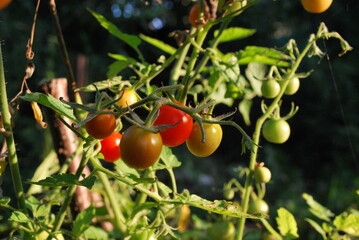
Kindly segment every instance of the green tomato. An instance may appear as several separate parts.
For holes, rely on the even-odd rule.
[[[37,239],[42,240],[46,240],[48,238],[49,234],[48,232],[44,231],[40,232],[37,236]],[[65,240],[65,239],[62,234],[58,233],[57,235],[56,233],[56,239],[55,237],[51,239],[54,240]]]
[[[270,170],[266,167],[262,166],[258,167],[257,167],[254,172],[254,176],[255,180],[259,183],[267,183],[269,182],[271,178],[271,174]]]
[[[280,85],[277,81],[273,79],[271,79],[263,81],[261,88],[261,90],[263,97],[271,99],[272,98],[274,98],[279,94],[280,90]]]
[[[269,206],[268,205],[264,200],[260,199],[256,199],[251,202],[250,203],[248,211],[248,213],[253,214],[259,214],[257,213],[264,214],[268,214],[269,210]]]
[[[279,144],[286,142],[289,138],[291,130],[290,131],[290,126],[285,120],[279,119],[280,120],[273,119],[269,119],[263,124],[262,133],[264,138],[269,142]]]
[[[295,77],[295,78],[290,79],[286,88],[284,92],[284,94],[288,95],[292,95],[296,93],[299,89],[300,85],[300,81],[299,78]]]
[[[245,0],[241,1],[243,0],[234,0],[229,7],[231,7],[228,10],[227,14],[229,14],[233,12],[236,12],[235,14],[233,15],[235,16],[241,13],[243,11],[239,11],[237,12],[236,11],[246,6],[247,5],[247,1]]]
[[[224,194],[225,199],[229,200],[233,199],[235,195],[235,191],[231,188],[229,187],[225,187],[223,191],[223,196]]]
[[[234,223],[222,221],[224,222],[218,222],[214,223],[211,227],[208,228],[208,232],[209,238],[211,240],[231,240],[234,238],[235,234],[235,228],[233,224]]]

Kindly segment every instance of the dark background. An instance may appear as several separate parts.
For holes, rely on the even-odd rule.
[[[273,179],[268,185],[265,199],[269,202],[273,215],[278,207],[283,206],[290,210],[298,219],[301,231],[306,235],[309,228],[302,217],[310,216],[301,197],[304,192],[311,194],[320,202],[338,214],[350,207],[358,208],[359,197],[355,192],[359,187],[359,164],[358,160],[359,124],[358,66],[359,58],[357,51],[359,46],[357,26],[359,22],[359,2],[355,0],[335,0],[329,10],[322,14],[311,14],[304,11],[299,0],[263,0],[235,19],[230,25],[257,29],[257,33],[248,39],[221,46],[222,51],[236,51],[242,49],[247,45],[254,45],[270,47],[281,47],[291,38],[296,39],[299,47],[303,47],[311,33],[316,32],[320,22],[325,22],[329,30],[339,32],[355,49],[340,58],[339,40],[320,41],[320,47],[329,54],[323,58],[306,58],[301,66],[300,71],[315,70],[311,76],[301,81],[300,91],[294,96],[283,98],[287,103],[294,102],[301,108],[295,117],[289,120],[292,130],[291,136],[287,144],[275,145],[261,141],[262,148],[259,153],[259,161],[263,161],[272,171]],[[102,28],[85,8],[89,8],[105,16],[119,27],[124,33],[135,34],[142,33],[159,39],[175,47],[175,41],[167,36],[170,31],[188,29],[189,25],[186,18],[191,3],[187,0],[179,1],[163,1],[162,5],[153,2],[120,0],[107,1],[97,0],[78,1],[64,0],[58,2],[58,11],[70,57],[75,64],[78,56],[85,56],[88,61],[87,83],[106,79],[107,67],[113,62],[106,53],[119,53],[135,57],[134,52]],[[238,175],[238,169],[248,164],[248,154],[240,155],[239,134],[231,128],[224,128],[224,140],[217,152],[208,159],[193,158],[183,146],[174,149],[183,165],[175,171],[181,188],[188,188],[193,192],[212,199],[222,198],[221,190],[223,183]],[[0,36],[4,58],[9,99],[13,97],[19,89],[24,72],[25,61],[25,48],[30,32],[36,1],[24,0],[14,0],[9,7],[0,12]],[[36,72],[29,82],[31,89],[36,89],[38,82],[56,77],[66,77],[46,1],[43,1],[39,13],[34,43]],[[15,117],[15,136],[23,179],[30,179],[35,168],[43,159],[43,149],[47,147],[45,139],[46,131],[40,128],[33,119],[30,106],[22,102],[20,111]],[[148,62],[154,62],[161,53],[144,44],[140,46]],[[4,195],[13,197],[9,169],[3,176],[2,190]],[[246,127],[238,113],[234,118],[251,136],[254,126]],[[252,124],[260,112],[260,101],[255,99],[252,119]],[[218,114],[234,110],[225,106],[219,106],[216,111]],[[161,74],[159,81],[166,83],[169,75]],[[86,95],[88,102],[92,101],[92,95]]]

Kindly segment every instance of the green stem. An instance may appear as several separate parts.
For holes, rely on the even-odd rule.
[[[276,240],[282,240],[282,236],[281,238],[280,234],[277,233],[270,224],[265,218],[262,218],[261,221],[262,223],[269,232],[274,235]]]
[[[115,225],[119,231],[120,230],[123,234],[124,233],[128,230],[125,224],[125,218],[122,213],[120,209],[121,209],[115,194],[114,193],[113,189],[105,173],[99,171],[97,174],[101,182],[104,187],[105,192],[109,200],[112,210],[114,214],[114,219]],[[97,164],[100,164],[98,160],[92,157],[91,159],[90,157],[91,162],[97,161]]]
[[[256,161],[258,152],[258,148],[259,144],[261,129],[266,119],[273,113],[282,97],[290,79],[293,77],[303,59],[306,55],[310,49],[313,44],[315,43],[316,39],[310,41],[301,53],[297,58],[292,67],[290,73],[287,78],[284,82],[280,92],[278,96],[276,97],[263,115],[257,119],[255,130],[253,136],[253,141],[254,143],[253,150],[250,157],[249,168],[249,173],[246,178],[244,187],[244,191],[241,203],[242,209],[246,213],[248,209],[250,194],[252,190],[252,185],[251,185]],[[238,231],[237,240],[242,240],[245,226],[246,218],[240,218],[238,224]]]
[[[8,155],[9,164],[12,178],[13,185],[19,208],[26,214],[27,214],[26,206],[25,201],[25,197],[22,183],[21,174],[19,168],[18,160],[12,126],[11,123],[11,115],[9,111],[8,101],[7,97],[6,86],[4,71],[1,44],[0,45],[0,91],[1,111],[5,132],[3,133],[7,145]]]

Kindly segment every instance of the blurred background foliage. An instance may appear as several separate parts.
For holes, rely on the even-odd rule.
[[[254,45],[270,47],[282,47],[289,39],[294,38],[300,47],[304,46],[311,32],[316,32],[320,22],[324,21],[330,30],[339,32],[355,49],[340,58],[338,41],[323,41],[320,47],[328,53],[327,57],[321,58],[305,59],[299,71],[315,70],[309,77],[301,81],[301,90],[294,96],[284,98],[284,106],[293,101],[301,108],[296,116],[289,121],[293,131],[288,142],[282,145],[273,145],[263,141],[259,157],[272,171],[273,179],[268,185],[265,199],[269,202],[273,215],[279,206],[287,207],[299,219],[299,226],[305,233],[309,227],[302,219],[310,214],[305,210],[305,203],[301,196],[304,191],[313,194],[315,198],[338,214],[350,207],[358,208],[359,197],[354,191],[359,188],[359,113],[359,81],[358,62],[359,34],[357,30],[359,2],[355,0],[335,0],[328,11],[320,15],[307,13],[302,8],[299,0],[263,0],[234,19],[231,25],[256,29],[257,33],[247,39],[220,46],[222,51],[236,51],[242,49],[247,45]],[[96,21],[87,10],[88,8],[103,15],[118,26],[124,33],[135,34],[142,33],[176,46],[175,40],[167,36],[172,31],[189,29],[188,16],[191,0],[158,1],[122,0],[89,0],[79,1],[63,0],[57,2],[59,15],[69,53],[75,67],[80,59],[85,59],[87,64],[85,75],[80,85],[106,79],[107,67],[114,61],[106,55],[110,53],[119,53],[135,57],[135,53],[120,41],[106,32]],[[183,165],[176,171],[179,183],[182,188],[188,188],[193,192],[213,199],[222,198],[222,185],[233,177],[238,177],[238,170],[248,165],[248,154],[240,155],[239,134],[231,129],[225,128],[223,141],[218,151],[210,158],[203,159],[192,157],[183,146],[174,149]],[[36,4],[35,0],[13,0],[9,7],[0,12],[0,38],[3,49],[9,98],[13,97],[19,89],[24,72],[25,61],[25,48],[29,35]],[[40,81],[67,76],[58,50],[56,37],[46,1],[42,1],[37,22],[34,45],[36,72],[29,82],[31,90],[36,90]],[[32,117],[31,109],[27,103],[22,103],[15,117],[15,134],[22,173],[25,180],[31,178],[35,167],[42,161],[44,149],[49,147],[47,131],[39,127]],[[148,62],[154,62],[162,54],[144,43],[141,48]],[[11,177],[7,170],[2,178],[3,182],[1,187],[5,196],[12,196]],[[251,120],[253,124],[260,113],[260,103],[258,98],[255,102]],[[238,112],[233,119],[238,122],[251,134],[254,126],[246,127]],[[216,110],[217,115],[234,109],[221,105]],[[168,74],[160,74],[158,82],[167,83]],[[93,95],[85,95],[85,101],[91,102]],[[308,235],[306,239],[316,239]]]

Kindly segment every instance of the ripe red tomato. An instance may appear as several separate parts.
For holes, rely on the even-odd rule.
[[[126,130],[123,134],[120,145],[121,156],[123,161],[130,167],[142,170],[151,166],[157,161],[160,155],[162,148],[162,139],[160,133],[153,133],[146,130],[140,127],[133,125]]]
[[[13,0],[0,0],[0,10],[1,10],[7,7],[12,1]]]
[[[137,95],[135,91],[131,89],[123,89],[119,94],[120,98],[117,102],[118,105],[122,107],[127,107],[137,102],[138,100]]]
[[[269,206],[268,205],[264,200],[260,199],[256,199],[251,202],[250,203],[248,211],[248,213],[252,214],[259,213],[264,214],[268,214],[269,210]]]
[[[268,98],[274,98],[279,94],[280,90],[280,85],[277,81],[273,79],[271,79],[263,81],[261,88],[261,90],[263,97]]]
[[[85,126],[86,130],[91,137],[98,139],[104,139],[110,136],[114,131],[116,127],[116,120],[113,114],[100,114],[85,124]]]
[[[268,119],[263,125],[262,132],[263,136],[268,142],[280,144],[286,142],[289,138],[291,130],[290,131],[290,126],[285,120],[279,119]]]
[[[189,14],[189,21],[192,26],[196,28],[198,27],[199,18],[200,14],[200,4],[197,3],[192,6],[192,7]],[[204,11],[204,23],[202,24],[206,24],[207,20],[208,20],[208,16],[207,11]]]
[[[162,138],[163,144],[170,147],[174,147],[184,143],[191,133],[193,125],[193,119],[186,113],[180,110],[170,106],[164,105],[159,108],[159,114],[153,125],[155,126],[166,125],[172,125],[177,124],[177,125],[167,128],[160,132]],[[182,105],[177,103],[175,104]]]
[[[202,139],[202,134],[199,123],[195,122],[193,126],[192,131],[189,137],[186,141],[186,143],[187,147],[192,154],[199,157],[206,157],[210,155],[214,152],[216,151],[220,144],[222,139],[223,133],[221,126],[218,124],[213,124],[205,123],[203,124],[205,133],[206,133],[206,140],[203,144]]]
[[[307,11],[311,13],[321,13],[327,10],[331,5],[333,1],[334,0],[301,0],[302,5],[306,11]]]
[[[100,152],[104,155],[104,160],[108,162],[113,162],[121,158],[120,149],[120,144],[122,136],[122,134],[118,132],[115,132],[110,135],[110,136],[106,138],[101,141],[101,148]]]

